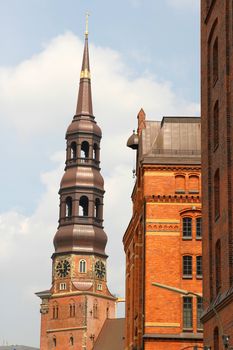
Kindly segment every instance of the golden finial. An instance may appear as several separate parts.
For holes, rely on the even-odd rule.
[[[89,32],[88,31],[88,26],[89,22],[88,24],[89,20],[89,17],[90,15],[87,11],[86,16],[86,27],[85,36],[88,36]]]

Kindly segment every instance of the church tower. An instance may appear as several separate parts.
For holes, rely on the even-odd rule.
[[[107,318],[115,318],[116,298],[108,291],[106,275],[106,258],[105,248],[107,241],[107,236],[103,229],[103,210],[104,182],[100,172],[100,144],[102,133],[94,118],[92,104],[88,41],[88,18],[87,20],[84,51],[76,112],[74,117],[66,132],[66,159],[65,172],[62,178],[59,191],[60,201],[59,226],[54,238],[54,244],[55,250],[52,256],[52,285],[51,290],[37,293],[41,300],[41,350],[54,349],[61,350],[74,348],[78,350],[91,350]]]

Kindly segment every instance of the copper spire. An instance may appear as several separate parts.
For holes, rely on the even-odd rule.
[[[89,14],[87,14],[86,17],[86,22],[85,41],[82,66],[80,80],[78,99],[76,113],[77,116],[89,116],[93,117],[92,99],[91,88],[91,81],[90,68],[89,59],[88,38],[88,18]]]

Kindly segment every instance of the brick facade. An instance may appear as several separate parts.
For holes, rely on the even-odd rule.
[[[183,321],[183,296],[177,293],[152,286],[152,282],[158,282],[166,285],[191,291],[198,293],[202,293],[202,276],[197,274],[196,258],[202,255],[201,238],[197,229],[197,219],[201,217],[201,199],[200,195],[201,187],[200,160],[200,118],[193,118],[185,120],[181,118],[164,118],[162,122],[147,122],[142,110],[138,117],[139,123],[138,132],[129,139],[128,146],[137,150],[137,176],[132,196],[133,208],[133,215],[123,239],[126,258],[126,349],[169,350],[179,350],[189,346],[202,345],[202,331],[201,326],[197,327],[197,298],[192,296],[192,326],[186,330]],[[195,137],[198,144],[182,144],[185,140],[187,131],[193,120],[192,129],[197,131]],[[183,256],[188,256],[192,258],[191,276],[183,276]],[[191,236],[183,237],[183,218],[191,218]],[[172,145],[169,138],[173,135],[179,135],[179,131],[185,137],[180,143],[174,139]]]
[[[205,311],[203,319],[205,345],[217,350],[224,349],[222,338],[223,334],[232,336],[229,344],[233,345],[233,328],[232,324],[233,304],[233,292],[232,288],[233,278],[233,233],[232,226],[233,222],[232,207],[233,174],[232,167],[233,155],[232,151],[233,141],[233,126],[232,122],[233,100],[232,92],[233,72],[233,2],[229,0],[201,0],[201,37],[202,65],[201,78],[202,100],[201,104],[202,112],[202,150],[203,172],[203,236],[204,296],[206,300]]]

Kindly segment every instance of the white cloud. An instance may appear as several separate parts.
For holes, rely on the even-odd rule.
[[[175,8],[180,9],[188,9],[195,10],[200,8],[200,0],[167,0],[168,4]]]
[[[151,75],[133,77],[129,67],[117,51],[92,45],[90,49],[93,81],[93,91],[94,109],[97,120],[103,131],[103,136],[101,152],[103,173],[105,177],[105,229],[109,238],[107,250],[109,257],[108,271],[109,285],[112,292],[123,295],[124,291],[124,255],[121,241],[131,215],[130,193],[133,187],[132,173],[134,152],[125,147],[126,141],[132,130],[136,128],[136,116],[142,105],[150,119],[160,119],[162,115],[178,115],[197,114],[200,107],[177,96],[169,82],[159,82]],[[44,185],[44,192],[38,200],[38,205],[30,216],[26,216],[13,209],[0,214],[0,271],[4,287],[2,298],[10,301],[10,313],[7,302],[1,310],[0,329],[0,338],[8,339],[8,342],[38,345],[39,337],[39,301],[32,293],[50,286],[50,257],[53,250],[52,242],[58,219],[58,192],[60,179],[63,171],[65,154],[64,150],[51,157],[54,170],[41,174],[41,181]],[[0,67],[0,121],[14,129],[29,147],[32,142],[48,138],[52,144],[65,130],[72,118],[75,108],[83,46],[83,42],[70,32],[57,37],[45,46],[42,52],[14,67]],[[15,171],[13,163],[10,171]],[[20,184],[20,173],[17,180]]]

